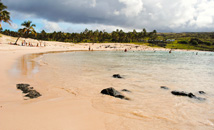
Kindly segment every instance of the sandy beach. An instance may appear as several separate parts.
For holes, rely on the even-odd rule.
[[[88,50],[89,46],[94,50],[122,50],[131,48],[134,50],[149,49],[153,50],[154,49],[144,46],[140,46],[137,48],[132,44],[123,44],[115,43],[96,44],[88,43],[80,44],[66,43],[56,42],[38,41],[31,39],[26,39],[20,38],[18,44],[19,45],[9,45],[10,42],[15,42],[16,38],[11,37],[3,35],[0,38],[0,59],[1,63],[0,72],[0,76],[1,80],[0,85],[0,130],[25,130],[29,129],[34,130],[60,130],[71,129],[75,130],[79,129],[86,130],[98,129],[100,130],[105,129],[109,129],[115,126],[115,129],[124,129],[125,126],[118,124],[114,124],[122,122],[125,118],[111,114],[101,112],[93,108],[91,102],[85,98],[79,98],[74,95],[62,97],[53,96],[53,95],[61,92],[56,90],[53,94],[48,94],[52,96],[44,96],[47,92],[47,88],[42,87],[37,84],[37,79],[27,78],[29,79],[23,79],[23,77],[12,77],[10,72],[13,66],[19,59],[25,55],[35,53],[39,53],[53,51],[60,51],[83,50]],[[16,89],[16,84],[21,82],[28,83],[32,85],[36,85],[35,87],[38,91],[44,95],[36,99],[25,100],[21,91]],[[45,43],[47,46],[36,47],[20,46],[23,40],[30,42],[36,46],[40,42]],[[106,126],[106,122],[108,122],[108,126]]]
[[[172,1],[122,0],[113,1],[103,0],[43,0],[39,1],[7,0],[0,0],[0,130],[214,130],[214,25],[214,8],[214,0],[193,0],[189,1],[177,0]]]
[[[0,38],[0,59],[1,63],[0,72],[0,129],[3,130],[39,130],[127,130],[135,130],[148,129],[146,130],[167,129],[171,130],[178,129],[190,129],[213,128],[214,120],[211,118],[207,119],[207,115],[211,115],[213,107],[212,102],[208,100],[206,104],[188,100],[183,100],[165,92],[160,90],[160,81],[155,83],[153,78],[148,78],[147,82],[142,82],[142,86],[138,87],[131,82],[135,82],[136,78],[127,77],[127,81],[117,81],[111,77],[112,71],[105,75],[108,71],[103,70],[101,66],[91,66],[82,64],[84,70],[75,70],[75,66],[69,67],[71,70],[64,69],[64,71],[70,71],[69,75],[61,75],[59,72],[63,73],[54,61],[56,56],[67,51],[76,54],[73,56],[80,56],[80,51],[85,51],[94,50],[94,52],[103,51],[117,51],[121,54],[126,49],[129,51],[149,51],[153,54],[154,51],[170,51],[160,48],[153,48],[145,46],[141,46],[132,44],[110,43],[95,44],[91,43],[82,43],[78,44],[70,43],[54,42],[20,38],[18,45],[10,45],[9,42],[15,42],[16,38],[3,35]],[[122,100],[100,94],[100,89],[114,85],[119,89],[127,84],[135,93],[129,95],[133,101]],[[41,97],[30,99],[24,96],[22,92],[15,87],[19,83],[28,83],[43,95]],[[32,43],[32,47],[20,45],[23,40]],[[168,85],[173,89],[177,89],[175,84]],[[208,110],[209,114],[200,114]],[[193,52],[189,52],[192,56],[196,56]],[[211,82],[207,82],[206,86],[210,86]],[[155,98],[154,94],[159,94],[158,98]],[[49,58],[44,60],[46,53]],[[47,63],[46,60],[51,60],[51,64]],[[42,46],[36,47],[39,42]],[[188,115],[194,115],[190,118]],[[100,76],[104,73],[104,77]],[[189,88],[190,92],[193,89]],[[195,127],[200,124],[200,127]]]

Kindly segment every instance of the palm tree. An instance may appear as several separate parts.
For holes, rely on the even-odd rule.
[[[20,25],[24,26],[23,30],[23,34],[24,33],[26,37],[31,33],[32,34],[36,34],[36,32],[34,28],[35,27],[37,26],[34,24],[30,24],[33,22],[31,21],[27,20],[29,21],[23,21],[25,22]]]
[[[31,34],[35,34],[36,36],[36,32],[34,28],[35,27],[37,26],[34,24],[30,24],[33,22],[31,21],[27,20],[29,21],[24,21],[24,23],[20,24],[25,27],[23,29],[19,29],[20,36],[18,38],[15,43],[15,45],[16,45],[19,39],[22,35],[23,33],[24,37],[27,37],[31,32]]]
[[[4,9],[7,9],[7,5],[6,7],[0,0],[0,28],[2,28],[1,23],[2,21],[7,23],[10,24],[11,24],[10,21],[11,23],[10,17],[10,13]]]

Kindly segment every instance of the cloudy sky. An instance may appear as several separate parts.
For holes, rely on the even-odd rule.
[[[10,11],[13,24],[10,26],[6,24],[3,24],[3,28],[6,29],[16,30],[21,28],[21,23],[26,20],[30,20],[37,25],[36,30],[39,31],[44,30],[48,32],[56,31],[71,32],[80,32],[85,30],[85,28],[96,30],[96,29],[103,30],[110,32],[117,29],[122,29],[125,31],[131,31],[134,29],[140,31],[145,27],[149,32],[155,29],[159,32],[189,32],[214,31],[214,0],[1,0],[8,7],[8,11]]]

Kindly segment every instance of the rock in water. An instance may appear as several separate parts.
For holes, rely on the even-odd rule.
[[[123,89],[120,91],[129,92],[131,93],[131,91],[126,89]]]
[[[27,84],[17,84],[16,86],[18,87],[16,88],[22,90],[23,93],[28,93],[29,91],[29,86],[31,85]]]
[[[174,95],[181,96],[186,96],[191,98],[196,97],[195,95],[191,93],[187,93],[182,91],[174,91],[170,92]]]
[[[118,91],[111,87],[112,88],[107,88],[102,90],[101,93],[103,94],[112,96],[118,98],[125,99],[125,96],[123,95]]]
[[[123,78],[118,74],[114,74],[113,77],[116,78]]]
[[[192,93],[188,93],[188,97],[192,98],[196,98],[197,97],[193,94]]]
[[[35,90],[30,90],[27,95],[24,96],[31,98],[36,98],[40,96],[41,96],[41,94]]]
[[[206,99],[207,98],[203,98],[195,96],[193,93],[188,93],[181,91],[182,92],[178,91],[173,91],[171,92],[173,95],[182,96],[187,96],[187,97],[196,99],[201,101],[205,101]]]
[[[168,90],[169,88],[165,86],[162,86],[159,88],[163,89]]]
[[[207,94],[203,91],[199,91],[199,94]]]

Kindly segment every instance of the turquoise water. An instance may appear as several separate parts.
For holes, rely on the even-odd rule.
[[[62,87],[74,91],[79,96],[83,98],[86,97],[92,102],[94,108],[100,111],[122,116],[132,120],[144,121],[152,126],[155,121],[157,123],[164,128],[173,129],[214,129],[214,52],[198,52],[198,56],[195,52],[185,51],[187,52],[174,51],[170,54],[166,51],[137,51],[133,52],[111,51],[95,51],[93,52],[74,52],[44,55],[43,60],[48,64],[49,68],[48,72],[51,74],[50,82],[58,84]],[[124,95],[131,99],[130,101],[125,101],[100,94],[101,89],[112,87],[118,90],[127,89],[133,92],[129,93],[123,92]],[[191,92],[199,97],[206,98],[206,101],[199,101],[195,99],[191,99],[186,97],[179,97],[175,96],[170,93],[173,90]],[[124,79],[116,79],[112,78],[112,74],[120,74]],[[167,86],[170,90],[164,90],[160,89],[160,86]],[[206,91],[205,95],[198,94],[198,91]],[[141,128],[142,124],[134,124],[140,128]]]
[[[118,73],[122,75],[126,80],[132,80],[127,84],[134,84],[139,86],[145,84],[149,85],[153,83],[159,86],[163,85],[177,89],[181,88],[188,91],[196,89],[206,91],[206,89],[214,89],[213,80],[214,82],[214,53],[210,52],[201,52],[197,55],[193,52],[174,52],[171,54],[165,51],[155,52],[147,52],[143,51],[135,52],[130,52],[132,51],[126,53],[117,51],[110,52],[100,52],[77,52],[58,54],[53,54],[49,55],[58,63],[53,63],[63,67],[68,71],[74,68],[78,68],[91,76],[95,76],[99,73],[99,78],[106,77],[111,77],[113,74]]]

